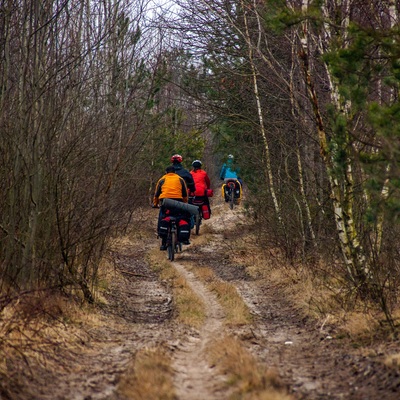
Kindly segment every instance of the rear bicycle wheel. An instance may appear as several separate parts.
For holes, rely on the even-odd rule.
[[[176,230],[175,233],[173,229],[169,232],[169,236],[167,240],[167,247],[168,259],[171,261],[173,261],[175,256],[176,238]]]
[[[174,260],[174,256],[175,250],[172,244],[172,239],[168,244],[167,249],[168,255],[168,259],[172,261]]]
[[[196,216],[195,231],[196,235],[199,235],[200,227],[202,218],[200,213]]]
[[[175,248],[175,253],[179,253],[177,252],[182,251],[182,246],[180,242],[179,242],[177,238],[177,234],[175,232],[176,238],[175,245],[174,250]]]
[[[174,261],[174,259],[175,255],[174,250],[170,244],[167,249],[168,251],[168,260]]]
[[[175,256],[175,252],[177,252],[178,247],[177,234],[176,230],[173,230],[171,233],[171,244],[168,249],[169,260],[173,261]]]
[[[229,203],[230,209],[233,210],[234,204],[234,193],[232,189],[230,190]]]

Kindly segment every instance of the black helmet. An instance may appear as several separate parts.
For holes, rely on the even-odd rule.
[[[195,160],[192,162],[192,166],[195,168],[201,168],[202,164],[203,163],[199,160]]]

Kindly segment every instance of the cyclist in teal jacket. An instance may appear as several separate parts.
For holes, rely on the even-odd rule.
[[[236,188],[235,193],[238,193],[237,198],[238,196],[238,202],[240,202],[241,195],[242,191],[242,186],[243,184],[241,179],[238,175],[239,169],[234,167],[234,157],[231,153],[228,157],[227,162],[223,164],[220,173],[220,179],[224,181],[223,190],[225,201],[228,202],[228,199],[226,183],[231,180],[235,182],[235,186]]]
[[[239,169],[234,167],[233,162],[234,164],[234,157],[231,153],[228,157],[227,162],[223,164],[223,165],[220,172],[220,178],[221,180],[230,179],[238,179],[240,182],[240,179],[238,175]]]

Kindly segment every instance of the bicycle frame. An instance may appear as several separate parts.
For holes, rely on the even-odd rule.
[[[233,209],[234,203],[235,196],[234,198],[235,188],[236,186],[234,182],[230,181],[226,184],[228,189],[229,203],[230,209]]]

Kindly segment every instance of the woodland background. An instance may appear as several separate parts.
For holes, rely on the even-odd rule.
[[[124,0],[88,1],[66,0],[31,1],[1,0],[0,5],[0,309],[33,290],[71,293],[78,288],[86,301],[92,302],[98,276],[98,268],[111,240],[126,230],[132,214],[149,205],[154,183],[159,178],[173,153],[181,153],[187,169],[193,159],[201,158],[218,194],[218,170],[228,153],[233,153],[247,187],[245,206],[258,234],[260,248],[280,250],[294,272],[306,269],[325,285],[348,310],[360,301],[366,306],[383,311],[388,325],[395,332],[400,278],[399,192],[400,108],[399,102],[400,60],[399,1],[395,0],[286,0],[209,0],[165,3],[162,10],[149,0]]]

